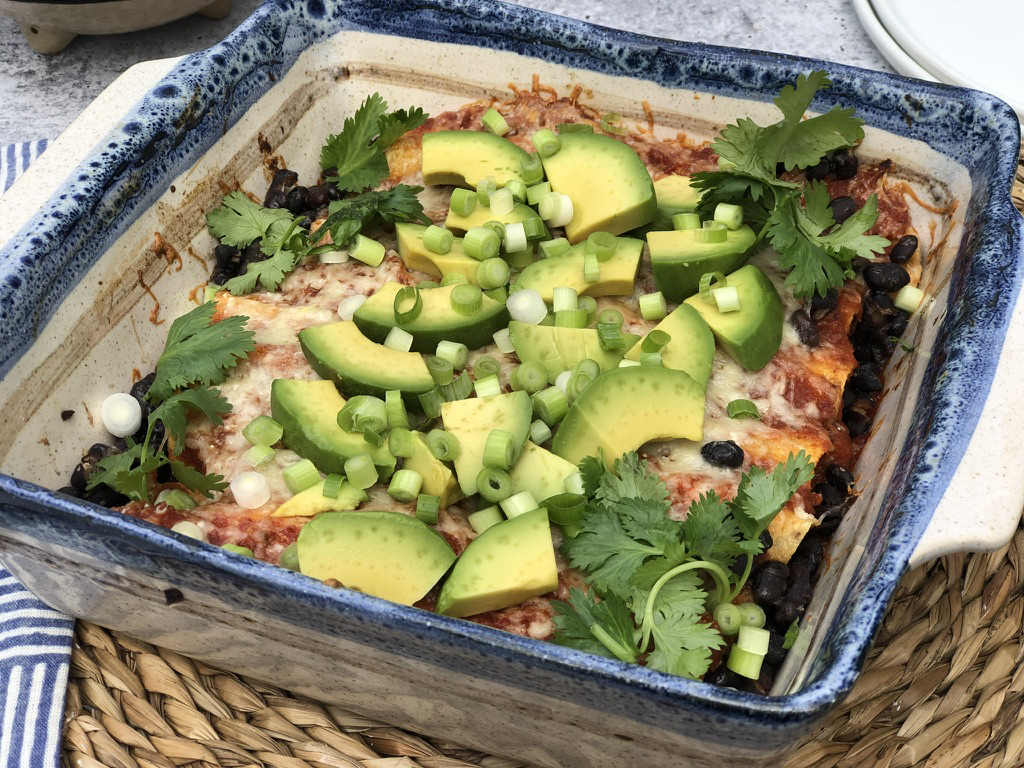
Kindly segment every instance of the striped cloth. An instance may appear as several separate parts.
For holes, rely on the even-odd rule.
[[[59,762],[63,718],[73,627],[72,618],[51,609],[31,595],[10,573],[0,565],[0,768],[56,768]],[[47,147],[46,139],[0,148],[0,193],[6,190]],[[0,211],[4,207],[0,197]]]

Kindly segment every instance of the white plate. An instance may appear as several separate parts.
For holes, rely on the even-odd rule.
[[[1008,102],[1024,120],[1024,80],[1019,73],[1020,32],[1024,27],[1024,4],[1016,0],[973,0],[969,12],[965,12],[963,0],[853,0],[853,5],[865,29],[886,58],[898,71],[911,76],[965,86],[993,93]]]

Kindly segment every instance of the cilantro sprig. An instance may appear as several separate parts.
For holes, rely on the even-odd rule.
[[[599,459],[585,458],[580,467],[588,502],[578,535],[565,541],[563,550],[571,565],[585,572],[589,590],[571,589],[568,602],[555,601],[556,643],[633,663],[641,660],[649,667],[698,680],[708,669],[712,652],[725,644],[720,634],[704,618],[710,604],[734,600],[748,580],[753,557],[763,551],[760,536],[798,488],[813,477],[814,466],[801,451],[769,473],[756,466],[742,476],[735,498],[727,501],[711,490],[692,503],[685,521],[671,520],[667,486],[635,453],[624,455],[609,471]],[[738,556],[747,555],[744,573],[738,577],[730,571]],[[709,577],[713,593],[707,593],[702,573]]]
[[[228,486],[219,474],[203,474],[178,459],[184,447],[188,412],[203,413],[215,426],[222,424],[222,416],[233,409],[230,403],[213,384],[221,382],[228,371],[254,349],[254,332],[244,330],[248,317],[232,316],[213,323],[214,303],[206,303],[177,318],[171,325],[163,352],[156,365],[156,375],[146,395],[151,407],[146,434],[140,444],[128,439],[128,450],[103,458],[89,480],[89,489],[105,484],[133,500],[149,501],[149,474],[167,465],[175,478],[186,486],[208,497]],[[157,422],[164,426],[164,438],[157,447],[152,444]]]
[[[780,267],[790,270],[785,283],[799,299],[822,294],[853,276],[850,264],[855,255],[871,258],[890,243],[883,237],[865,234],[877,222],[877,197],[872,195],[862,208],[836,228],[825,185],[812,183],[805,186],[777,178],[776,169],[780,164],[787,170],[815,165],[829,152],[853,145],[864,137],[863,120],[853,116],[853,109],[836,107],[824,114],[802,120],[816,93],[832,84],[822,70],[798,77],[795,85],[786,85],[774,101],[784,117],[770,126],[761,126],[746,117],[723,129],[711,146],[720,157],[719,170],[695,173],[691,183],[702,192],[697,210],[705,219],[712,216],[717,205],[724,202],[743,206],[745,217],[780,254]]]

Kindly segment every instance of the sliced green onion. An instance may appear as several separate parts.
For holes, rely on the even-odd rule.
[[[450,206],[450,210],[457,214],[464,217],[470,215],[476,207],[478,200],[478,195],[473,191],[457,188],[452,191]]]
[[[564,370],[555,377],[555,385],[562,393],[567,395],[567,389],[569,380],[572,375],[572,370]]]
[[[738,606],[743,626],[755,628],[761,628],[765,626],[766,620],[766,614],[762,607],[752,601]],[[768,653],[766,648],[765,653]]]
[[[515,201],[522,202],[526,202],[528,193],[527,186],[524,182],[518,179],[511,179],[505,183],[505,189],[508,189],[511,193]]]
[[[468,357],[468,349],[465,344],[445,340],[438,343],[436,350],[436,356],[447,360],[452,364],[455,369],[460,370],[465,367]]]
[[[243,457],[250,466],[254,468],[268,464],[276,456],[276,451],[271,446],[263,445],[254,445],[243,454]]]
[[[449,285],[455,285],[469,283],[468,278],[463,274],[459,272],[451,272],[446,274],[441,278],[440,287],[446,287]]]
[[[384,431],[380,431],[376,430],[371,427],[367,427],[362,432],[363,440],[368,443],[376,447],[382,446],[387,437],[387,433]]]
[[[479,397],[487,397],[501,394],[502,392],[498,376],[493,374],[475,380],[474,385],[475,394]]]
[[[599,261],[604,262],[612,258],[616,252],[617,246],[617,239],[611,233],[603,231],[598,231],[589,235],[586,241],[585,248],[585,253],[592,253],[596,255]]]
[[[504,216],[512,212],[515,206],[515,201],[511,191],[505,187],[497,190],[490,195],[490,200],[489,204],[493,215],[498,216]]]
[[[663,362],[662,353],[660,351],[652,353],[642,353],[639,361],[641,365],[662,366]]]
[[[282,473],[285,484],[292,494],[297,494],[319,483],[321,478],[314,464],[309,459],[304,459],[285,468]]]
[[[488,434],[485,442],[482,460],[484,467],[496,467],[507,471],[512,465],[516,457],[516,449],[513,436],[510,432],[500,429],[492,429]]]
[[[725,287],[712,289],[712,296],[717,306],[718,311],[722,313],[737,311],[741,309],[738,292],[738,289],[734,286],[727,286]]]
[[[409,428],[409,421],[408,414],[406,410],[401,391],[397,390],[389,390],[385,392],[385,410],[387,425],[390,428]]]
[[[421,280],[416,286],[422,290],[428,290],[436,288],[440,286],[439,282],[432,280]]]
[[[482,290],[477,286],[468,283],[458,285],[451,290],[450,299],[451,305],[455,312],[462,315],[472,315],[480,311],[482,304]]]
[[[278,442],[282,437],[284,431],[282,425],[266,414],[254,418],[242,431],[242,435],[250,444],[260,446],[269,446]]]
[[[527,187],[526,193],[526,199],[529,204],[533,206],[538,205],[542,197],[552,191],[549,182],[544,182]]]
[[[662,320],[667,315],[667,304],[663,294],[660,291],[639,296],[639,306],[643,319],[650,321]]]
[[[586,283],[593,283],[600,280],[601,272],[600,262],[596,254],[592,253],[585,253],[583,264],[583,276]]]
[[[404,428],[393,428],[389,434],[389,451],[393,456],[401,458],[407,458],[411,456],[415,449],[415,440],[411,430]]]
[[[359,395],[351,398],[347,401],[339,412],[337,418],[338,425],[347,432],[361,432],[368,428],[383,432],[387,425],[387,410],[384,401],[376,397],[365,395]]]
[[[731,603],[725,602],[716,606],[713,612],[713,618],[723,635],[732,636],[738,632],[743,624],[740,608]]]
[[[481,205],[489,206],[490,202],[490,197],[497,189],[497,185],[496,180],[492,177],[487,177],[477,182],[476,190],[478,201]]]
[[[725,225],[718,222],[710,221],[705,221],[701,229],[695,231],[695,239],[697,243],[708,244],[717,244],[727,242],[727,237],[728,229]]]
[[[587,328],[588,312],[584,309],[567,309],[554,312],[554,324],[556,327],[577,328]]]
[[[539,156],[535,153],[530,153],[527,158],[521,161],[521,175],[525,184],[535,184],[542,181],[544,177],[544,172],[542,162]]]
[[[475,360],[472,370],[474,378],[478,379],[493,375],[497,375],[501,369],[501,365],[499,361],[493,357],[488,355],[482,355]]]
[[[389,331],[383,342],[383,346],[395,350],[403,352],[410,352],[414,338],[411,334],[398,326],[394,326]]]
[[[453,380],[450,384],[443,385],[438,388],[442,397],[443,401],[450,402],[467,398],[473,390],[473,382],[468,373],[464,370],[460,375]]]
[[[614,309],[604,309],[599,314],[597,320],[598,323],[609,324],[614,324],[621,328],[623,324],[624,320],[622,313]]]
[[[925,296],[924,292],[920,289],[911,285],[907,285],[899,290],[894,300],[895,306],[913,315],[919,308]]]
[[[577,471],[566,477],[563,483],[566,491],[570,493],[583,495],[585,492],[584,481],[581,473]]]
[[[439,387],[436,387],[429,391],[418,395],[418,399],[421,409],[429,419],[439,418],[441,406],[446,400]],[[392,447],[391,451],[394,455],[398,456]]]
[[[573,287],[559,286],[553,288],[553,311],[557,313],[562,310],[573,310],[577,309],[578,303],[578,293]]]
[[[429,251],[436,254],[447,254],[452,248],[454,241],[454,236],[450,230],[434,225],[430,225],[424,232],[422,237],[424,247]]]
[[[337,309],[337,313],[340,319],[345,320],[351,320],[354,314],[367,299],[366,295],[357,294],[345,298],[340,301]]]
[[[235,475],[230,484],[230,490],[236,502],[242,507],[248,509],[256,509],[266,504],[270,498],[270,488],[266,477],[259,472],[249,471]]]
[[[534,361],[523,363],[514,370],[510,378],[510,382],[513,390],[524,390],[528,393],[532,394],[544,388],[547,383],[547,373],[545,368],[540,362]]]
[[[532,216],[522,220],[522,222],[526,236],[529,241],[538,241],[548,236],[547,230],[542,219],[538,216]]]
[[[679,231],[700,229],[702,225],[699,215],[691,212],[692,213],[682,213],[674,214],[671,218],[673,229]]]
[[[526,250],[528,247],[528,242],[523,222],[510,222],[504,226],[504,235],[506,252],[517,252]]]
[[[342,474],[331,473],[325,477],[321,495],[328,498],[337,498],[340,492],[342,483],[345,480]]]
[[[783,650],[789,650],[792,648],[799,636],[799,619],[793,621],[786,631],[783,642]]]
[[[554,426],[564,417],[568,409],[568,402],[564,393],[556,385],[542,390],[533,395],[534,414],[549,426]]]
[[[745,624],[739,629],[736,646],[747,652],[761,656],[765,655],[768,651],[770,640],[770,631]]]
[[[493,230],[487,227],[472,227],[465,234],[463,241],[463,247],[466,254],[480,261],[494,257],[498,254],[501,244],[501,237]]]
[[[727,414],[729,418],[736,419],[760,419],[760,414],[756,404],[747,399],[736,399],[731,401],[727,405]]]
[[[567,539],[574,539],[584,530],[582,524],[575,524],[564,526],[562,528],[563,537]]]
[[[441,385],[446,384],[452,381],[454,377],[454,367],[451,362],[443,358],[432,356],[425,359],[426,366],[436,385]]]
[[[500,353],[505,354],[509,354],[514,352],[515,348],[510,339],[510,333],[508,328],[504,328],[497,331],[492,335],[495,345]]]
[[[385,247],[377,241],[359,234],[355,238],[353,245],[349,249],[349,253],[351,257],[363,262],[370,266],[376,267],[380,265],[384,258],[386,251]]]
[[[621,330],[621,326],[613,323],[604,323],[598,322],[596,328],[600,347],[605,350],[615,350],[625,348],[625,338]]]
[[[552,192],[541,199],[539,206],[540,216],[553,227],[564,227],[572,220],[574,211],[572,200],[567,195],[556,192]]]
[[[457,438],[452,433],[439,429],[433,429],[427,435],[425,439],[428,447],[436,458],[443,461],[453,461],[461,455],[461,449]]]
[[[530,491],[525,490],[498,501],[499,504],[507,519],[511,519],[520,515],[538,508],[538,503]]]
[[[181,510],[194,509],[197,505],[196,501],[187,493],[180,489],[168,489],[160,492],[156,498],[155,504],[163,503],[176,509]]]
[[[550,129],[541,129],[534,133],[531,139],[531,142],[541,157],[546,158],[550,157],[557,153],[561,146],[560,140],[556,134]]]
[[[396,471],[392,477],[387,491],[388,495],[400,502],[409,502],[416,498],[419,493],[423,483],[423,476],[417,471],[403,468]]]
[[[481,509],[469,515],[467,519],[474,531],[479,535],[492,526],[502,522],[503,518],[501,513],[498,507],[494,505]]]
[[[638,366],[642,365],[641,361],[629,359],[624,358],[618,362],[618,368],[624,368]]]
[[[577,303],[577,308],[586,311],[587,315],[587,327],[595,320],[597,312],[597,302],[595,298],[591,296],[580,296]]]
[[[738,230],[743,224],[744,212],[742,207],[738,205],[726,203],[719,203],[715,208],[713,216],[714,221],[724,224],[730,230]]]
[[[393,303],[393,310],[396,321],[400,326],[410,323],[416,319],[421,313],[423,304],[419,288],[415,286],[403,286],[396,293]]]
[[[476,279],[478,284],[481,289],[488,290],[502,286],[508,282],[510,272],[508,264],[502,258],[490,258],[481,262],[477,270]]]
[[[512,319],[518,321],[535,325],[539,324],[548,316],[547,307],[542,297],[538,291],[531,289],[524,289],[510,294],[506,306]]]
[[[289,570],[296,571],[300,569],[298,557],[298,551],[297,542],[293,542],[282,550],[279,559],[280,566]]]
[[[586,502],[586,497],[580,494],[570,493],[564,493],[546,499],[543,503],[548,512],[549,520],[558,525],[570,525],[581,521],[585,510]]]
[[[730,651],[727,663],[727,668],[737,674],[750,679],[755,680],[760,677],[761,669],[764,659],[764,655],[755,654],[740,648],[735,644]]]
[[[653,353],[658,352],[664,348],[671,340],[671,335],[662,330],[654,329],[645,337],[641,343],[641,351],[647,353]]]
[[[600,127],[603,132],[615,135],[626,135],[627,131],[625,127],[620,124],[623,118],[621,114],[616,112],[611,112],[603,115],[600,120]]]
[[[530,426],[530,439],[535,445],[540,445],[548,441],[552,436],[551,429],[541,419],[535,419]]]
[[[510,251],[506,251],[505,258],[510,267],[522,269],[535,261],[534,251],[531,247],[527,247],[526,249],[514,252]]]
[[[585,368],[580,364],[571,372],[566,385],[566,393],[567,399],[571,402],[575,401],[583,391],[597,376]]]
[[[499,287],[487,290],[484,291],[484,295],[493,300],[503,304],[507,301],[508,293],[506,286],[499,286]]]
[[[511,496],[512,486],[512,480],[507,471],[493,467],[484,467],[479,473],[477,477],[478,492],[486,501],[499,502]]]
[[[227,544],[221,545],[221,549],[229,552],[247,557],[253,557],[254,555],[253,551],[246,547],[229,543]]]
[[[484,128],[488,131],[499,136],[503,136],[510,130],[510,126],[505,119],[497,110],[492,107],[482,115],[481,120]]]
[[[563,237],[540,242],[538,246],[543,258],[552,258],[560,255],[567,251],[571,246],[567,239]]]
[[[728,285],[727,279],[723,273],[716,271],[702,274],[699,280],[698,289],[700,297],[705,301],[712,302],[712,294],[711,292],[713,287],[724,287]]]
[[[428,525],[436,525],[438,520],[440,501],[439,497],[435,495],[419,494],[417,498],[415,517]]]
[[[222,289],[221,286],[213,285],[206,285],[204,289],[204,304],[216,300],[217,293]]]

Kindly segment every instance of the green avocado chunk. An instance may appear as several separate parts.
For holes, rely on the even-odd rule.
[[[423,598],[445,573],[456,558],[454,551],[441,535],[414,517],[393,511],[368,510],[348,512],[328,512],[312,520],[300,530],[297,543],[299,565],[302,573],[320,580],[335,579],[348,588],[408,606]]]
[[[577,466],[529,441],[525,445],[519,459],[510,471],[512,482],[512,494],[528,490],[539,503],[549,498],[566,492],[565,479],[577,472]]]
[[[426,248],[423,242],[423,234],[428,227],[419,224],[399,222],[395,226],[397,238],[397,249],[400,257],[407,268],[419,271],[435,277],[441,277],[453,273],[462,274],[470,284],[478,285],[477,271],[481,262],[464,253],[462,238],[454,237],[451,250],[445,254],[437,254]]]
[[[579,295],[598,297],[610,295],[622,296],[633,294],[634,283],[643,248],[643,242],[632,238],[617,237],[615,253],[606,261],[600,262],[600,279],[588,283],[584,278],[585,244],[579,244],[554,257],[537,261],[524,268],[514,283],[514,287],[537,290],[547,303],[552,302],[554,287],[573,287]]]
[[[635,450],[650,440],[682,438],[698,442],[702,437],[705,403],[704,388],[684,372],[656,366],[634,366],[618,369],[599,375],[572,404],[553,438],[552,452],[575,465],[586,455],[601,456],[609,466],[624,453]]]
[[[455,232],[465,232],[474,227],[482,226],[492,221],[497,221],[503,224],[508,224],[520,222],[530,219],[536,219],[540,222],[542,229],[542,239],[548,239],[549,231],[537,212],[532,208],[522,203],[516,203],[509,213],[498,215],[493,213],[489,207],[478,204],[470,214],[462,216],[450,209],[445,221],[445,227]]]
[[[567,240],[577,244],[596,231],[605,231],[618,235],[643,225],[653,220],[657,212],[657,207],[653,182],[644,163],[628,144],[603,134],[579,132],[560,134],[560,151],[542,160],[546,175],[553,191],[568,195],[573,205],[573,216],[565,228]]]
[[[271,386],[271,406],[273,418],[281,424],[284,430],[282,441],[291,450],[303,458],[309,459],[321,472],[343,474],[345,460],[361,454],[369,454],[381,477],[389,477],[394,472],[396,461],[384,446],[376,447],[365,441],[361,433],[346,432],[337,424],[337,415],[346,402],[332,382],[321,380],[275,379]]]
[[[342,481],[337,497],[332,498],[322,494],[326,482],[322,480],[315,485],[296,494],[279,506],[273,514],[274,517],[312,517],[318,514],[330,511],[343,511],[354,510],[362,503],[370,499],[366,492],[354,486],[346,480]]]
[[[483,466],[483,455],[487,437],[492,429],[501,429],[511,433],[516,453],[520,451],[526,442],[532,417],[532,400],[524,390],[510,393],[483,397],[477,397],[441,404],[441,414],[445,429],[459,441],[460,454],[454,461],[456,475],[463,493],[468,496],[478,491],[477,478]]]
[[[728,273],[743,265],[751,253],[757,241],[756,235],[749,226],[744,225],[737,230],[727,230],[725,243],[702,243],[697,241],[697,230],[650,231],[647,236],[653,272],[657,286],[669,302],[680,302],[697,292],[701,276],[706,273],[717,272]]]
[[[455,185],[475,188],[478,182],[488,177],[493,177],[498,187],[502,187],[512,179],[522,180],[521,163],[529,158],[529,154],[509,140],[488,132],[459,130],[430,132],[424,133],[422,141],[422,173],[424,185]]]
[[[705,387],[711,374],[715,350],[714,337],[710,328],[699,312],[685,302],[668,315],[653,329],[666,332],[671,338],[662,350],[662,365],[667,368],[684,371],[699,384]],[[639,361],[641,357],[641,344],[636,344],[625,355],[626,359]]]
[[[783,329],[784,315],[782,303],[773,283],[761,269],[754,265],[747,265],[727,276],[727,285],[737,287],[740,310],[724,313],[719,312],[714,301],[704,301],[699,294],[686,299],[686,304],[693,306],[704,318],[723,350],[747,370],[760,370],[772,359],[780,346]]]
[[[459,558],[442,588],[436,606],[437,613],[462,618],[511,606],[552,591],[558,587],[558,574],[547,511],[542,507],[491,526],[470,543]]]
[[[657,213],[655,217],[650,223],[630,232],[630,236],[645,237],[648,231],[661,231],[673,229],[672,216],[679,213],[695,212],[700,196],[699,191],[690,186],[690,177],[683,175],[668,175],[653,182],[657,204]]]
[[[451,294],[457,285],[450,285],[420,291],[422,309],[417,317],[400,327],[413,336],[412,352],[434,353],[439,342],[446,340],[465,344],[471,350],[493,343],[493,334],[509,324],[509,316],[504,303],[483,295],[481,309],[471,315],[461,314],[452,307]],[[394,312],[394,299],[402,285],[396,282],[387,282],[354,312],[353,320],[366,337],[376,342],[383,342],[392,328],[398,325]]]
[[[424,478],[420,493],[439,497],[439,507],[443,509],[464,497],[452,471],[446,464],[434,456],[421,432],[413,431],[413,454],[403,460],[403,468],[418,472]]]
[[[343,394],[350,397],[361,394],[373,395],[382,398],[387,390],[401,390],[405,399],[415,402],[415,396],[433,389],[435,384],[420,353],[395,350],[376,343],[364,336],[354,321],[342,321],[323,325],[308,327],[299,332],[298,337],[303,353],[313,369],[323,378],[332,380]]]
[[[624,333],[625,347],[617,350],[604,350],[600,345],[598,332],[592,328],[573,328],[535,325],[512,320],[508,324],[510,340],[521,362],[536,361],[545,366],[551,384],[561,372],[573,368],[585,358],[595,359],[603,372],[617,367],[625,352],[636,344],[640,337],[634,334]]]

